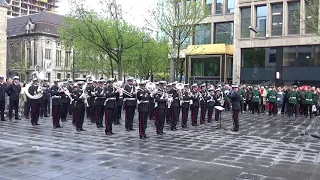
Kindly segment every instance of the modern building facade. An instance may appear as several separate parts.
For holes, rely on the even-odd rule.
[[[35,65],[47,70],[47,77],[51,82],[55,79],[64,79],[71,78],[86,77],[87,73],[76,71],[75,73],[75,77],[72,77],[73,73],[74,57],[73,49],[63,46],[59,38],[58,29],[62,24],[62,16],[51,12],[42,11],[40,13],[8,19],[7,36],[8,34],[7,51],[7,77],[12,77],[16,75],[20,76],[20,79],[24,80],[28,80],[28,76],[35,70]]]
[[[261,1],[239,0],[236,7],[234,23],[240,25],[241,28],[235,28],[234,50],[234,68],[235,80],[239,82],[239,76],[242,83],[260,83],[264,81],[274,81],[276,85],[292,84],[298,82],[302,84],[320,84],[320,77],[317,75],[320,70],[320,54],[319,37],[314,35],[312,28],[305,23],[312,18],[318,18],[318,14],[311,15],[307,15],[308,7],[308,1],[304,0],[265,0]],[[256,27],[258,33],[249,30],[247,26]]]
[[[302,84],[320,84],[320,78],[316,76],[320,69],[320,54],[319,37],[313,34],[312,29],[306,25],[306,20],[310,20],[310,18],[318,18],[318,14],[310,15],[306,15],[308,4],[306,0],[211,0],[204,0],[202,1],[210,10],[210,14],[199,27],[195,27],[195,33],[191,35],[188,47],[186,53],[186,70],[187,82],[217,82],[218,80],[229,83],[250,83],[258,84],[264,82],[270,82],[276,85],[292,84],[298,82]],[[189,50],[196,46],[198,50]]]
[[[8,14],[9,17],[15,17],[19,16],[28,15],[44,11],[47,11],[54,12],[57,7],[58,7],[57,4],[59,1],[60,0],[5,0],[10,7]]]
[[[185,52],[186,64],[185,78],[187,83],[205,83],[231,82],[232,80],[232,66],[234,23],[234,0],[200,0],[208,10],[208,15],[201,23],[195,27],[194,32],[185,43],[189,45],[184,52]],[[192,1],[188,0],[181,2],[186,4]]]

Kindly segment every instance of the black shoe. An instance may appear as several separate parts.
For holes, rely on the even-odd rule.
[[[81,132],[81,130],[77,128],[77,130],[76,128],[77,132]]]
[[[144,136],[140,136],[140,139],[145,140],[145,137]]]
[[[126,131],[130,131],[130,129],[126,129]]]
[[[32,126],[36,126],[36,124],[32,124]]]
[[[174,127],[175,130],[178,130],[176,129],[178,128]]]
[[[30,119],[30,117],[26,117],[26,119]]]
[[[85,131],[87,130],[81,129],[79,130],[81,131]]]
[[[21,118],[15,118],[15,120],[21,120]]]
[[[144,137],[144,138],[148,138],[145,134]]]
[[[176,131],[176,129],[172,128],[171,127],[171,131]]]
[[[167,134],[163,132],[162,132],[162,134]]]
[[[41,124],[36,123],[37,126]]]
[[[238,129],[233,129],[230,131],[237,132],[238,132]]]
[[[6,121],[8,120],[2,119],[0,120],[2,121]]]
[[[46,117],[50,117],[47,115],[43,116]]]
[[[110,134],[114,135],[116,133],[110,132]]]
[[[130,131],[135,131],[135,129],[130,129]]]
[[[58,126],[57,128],[62,128],[62,126]]]
[[[162,133],[161,132],[157,132],[157,135],[162,135]]]

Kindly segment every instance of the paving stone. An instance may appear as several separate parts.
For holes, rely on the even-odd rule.
[[[190,128],[176,131],[172,132],[169,125],[165,125],[165,135],[161,136],[156,135],[153,121],[148,121],[147,135],[150,137],[146,140],[140,140],[137,131],[125,131],[123,125],[113,127],[115,135],[105,136],[103,129],[98,129],[89,120],[85,120],[84,128],[88,131],[77,133],[71,123],[70,116],[67,122],[62,122],[63,129],[52,130],[51,118],[39,119],[40,127],[32,127],[29,120],[0,122],[1,137],[0,156],[0,179],[66,179],[167,179],[220,179],[242,179],[246,177],[253,179],[315,179],[320,176],[318,166],[320,162],[319,152],[320,146],[317,140],[309,136],[302,137],[299,135],[309,121],[301,117],[291,119],[293,123],[289,125],[289,118],[279,115],[273,117],[263,114],[259,116],[245,113],[240,115],[240,133],[234,133],[216,129],[217,123],[208,123],[194,127],[189,124]],[[230,112],[222,114],[222,124],[228,129],[232,128]],[[134,129],[138,129],[137,117],[135,117]]]

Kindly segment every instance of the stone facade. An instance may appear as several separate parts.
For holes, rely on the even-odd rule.
[[[5,75],[6,75],[6,68],[7,56],[6,58],[7,50],[7,32],[6,34],[7,26],[7,14],[8,8],[4,6],[0,5],[0,74]]]

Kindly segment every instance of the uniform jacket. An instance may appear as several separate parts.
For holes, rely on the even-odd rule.
[[[295,91],[289,91],[287,97],[288,95],[288,102],[291,104],[296,104],[298,101],[298,93]]]
[[[138,105],[138,112],[148,112],[149,110],[149,99],[151,98],[150,94],[147,90],[139,89],[137,93]]]
[[[154,95],[154,97],[156,104],[157,104],[156,109],[166,109],[167,107],[166,102],[168,101],[164,98],[162,98],[163,94],[163,92],[166,90],[162,89],[159,89],[157,94]]]
[[[235,110],[240,111],[241,109],[240,103],[241,101],[241,95],[239,93],[235,92],[233,93],[228,95],[229,99],[230,98],[232,106],[232,109]]]
[[[50,99],[50,95],[51,91],[49,86],[47,85],[43,85],[42,87],[43,91],[43,95],[41,99],[44,100],[49,100]]]
[[[72,97],[74,100],[74,108],[80,109],[84,109],[85,107],[84,99],[80,98],[83,93],[83,90],[77,89],[79,90],[73,91],[72,96]]]
[[[215,92],[214,98],[215,102],[215,106],[221,106],[222,95],[220,91],[216,91],[218,92]]]
[[[7,89],[7,93],[10,97],[10,100],[19,100],[19,93],[21,92],[21,88],[20,84],[15,84],[13,83],[9,85]]]
[[[61,93],[59,91],[60,88],[58,86],[54,85],[51,87],[51,93],[50,91],[52,98],[52,105],[56,105],[57,106],[62,104]]]
[[[268,92],[266,98],[269,102],[276,103],[277,101],[277,91],[272,90]]]
[[[260,103],[261,97],[260,91],[256,90],[253,90],[252,93],[252,102]]]
[[[314,92],[306,92],[305,95],[305,104],[312,105],[313,105],[315,100],[315,96]]]
[[[97,86],[94,90],[95,94],[94,105],[99,106],[104,106],[104,105],[106,98],[105,92],[103,87]]]
[[[2,102],[6,100],[6,96],[5,96],[7,88],[7,84],[5,83],[0,83],[0,101]]]
[[[199,92],[197,91],[191,91],[192,95],[193,93],[193,97],[191,97],[191,98],[193,102],[191,105],[191,107],[199,107],[200,101]]]
[[[134,93],[136,89],[133,85],[126,84],[124,88],[125,91],[129,92],[132,96],[130,96],[124,93],[123,96],[125,102],[124,103],[125,107],[136,107],[137,103],[136,96]]]
[[[169,92],[170,95],[171,93],[173,100],[173,102],[171,102],[171,107],[180,107],[180,105],[179,94],[177,90],[173,89],[172,88]]]
[[[105,95],[106,98],[105,103],[105,108],[110,109],[112,109],[117,108],[116,99],[117,93],[115,91],[117,90],[112,86],[108,86],[104,88],[106,94]]]
[[[190,104],[191,97],[189,96],[189,92],[185,91],[184,91],[182,95],[182,106],[181,104],[182,108],[189,108]]]
[[[215,105],[215,103],[214,92],[208,92],[207,106],[210,107],[214,107]]]

